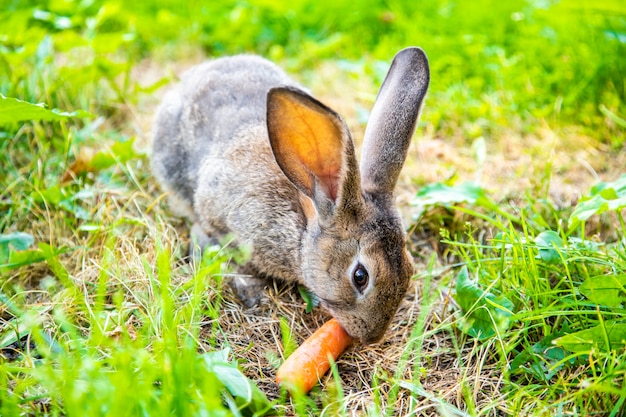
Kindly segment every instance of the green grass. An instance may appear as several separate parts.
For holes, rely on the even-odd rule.
[[[479,339],[494,339],[493,353],[508,381],[505,391],[510,397],[509,412],[514,415],[550,415],[555,408],[583,415],[594,412],[620,415],[626,396],[624,381],[626,370],[623,362],[625,345],[624,274],[626,249],[623,240],[611,243],[577,238],[578,233],[560,227],[550,230],[543,227],[554,220],[522,211],[518,228],[496,216],[488,215],[487,219],[493,227],[493,237],[478,242],[475,227],[468,226],[463,236],[453,240],[446,231],[444,241],[449,243],[465,267],[457,276],[456,297],[464,314],[456,324],[467,334]],[[623,236],[623,228],[616,233]],[[534,397],[539,401],[527,401]]]
[[[84,290],[66,279],[65,286],[49,278],[42,291],[55,294],[51,303],[33,304],[25,299],[36,291],[17,291],[11,296],[2,294],[2,302],[5,309],[3,353],[25,350],[18,361],[3,361],[0,372],[3,390],[0,396],[0,415],[17,416],[25,412],[37,415],[78,415],[89,416],[112,415],[229,415],[242,411],[261,412],[270,408],[269,402],[259,389],[246,379],[232,362],[228,350],[207,350],[199,338],[201,317],[215,317],[219,309],[220,299],[208,300],[204,297],[207,289],[220,286],[211,275],[219,271],[223,257],[216,253],[207,255],[206,264],[186,282],[176,286],[170,280],[170,252],[157,248],[156,267],[144,262],[142,273],[146,275],[147,285],[142,291],[130,289],[126,284],[114,289],[117,283],[110,273],[116,261],[112,242],[106,244],[102,274],[92,288]],[[68,272],[62,269],[55,271],[57,279]],[[64,268],[59,264],[52,269]],[[117,279],[128,278],[125,274]]]
[[[622,415],[626,405],[626,253],[622,212],[626,204],[626,181],[619,177],[626,125],[626,9],[621,2],[467,2],[441,1],[415,5],[406,2],[298,1],[201,2],[145,1],[132,6],[118,0],[85,2],[71,1],[4,1],[0,14],[0,116],[0,415],[102,416],[107,415],[255,415],[272,409],[276,414],[327,415],[361,413],[367,415]],[[270,292],[277,303],[246,313],[221,283],[237,254],[224,248],[206,254],[199,269],[185,263],[187,226],[171,215],[149,172],[145,150],[147,122],[161,87],[176,80],[169,68],[209,56],[252,51],[276,60],[304,82],[319,83],[327,64],[335,68],[330,78],[347,76],[348,81],[329,82],[325,93],[335,99],[357,98],[355,124],[362,129],[370,99],[396,50],[412,44],[425,48],[432,66],[432,84],[419,131],[478,156],[469,166],[454,168],[439,183],[421,187],[411,212],[424,214],[410,225],[412,243],[427,235],[428,251],[412,244],[418,269],[414,288],[384,341],[379,346],[350,350],[311,396],[291,398],[273,386],[273,372],[287,352],[326,316],[318,309],[307,315],[296,292],[278,287]],[[491,190],[479,183],[463,183],[460,178],[483,170],[487,154],[517,138],[519,154],[537,156],[524,142],[552,136],[576,152],[582,139],[605,162],[595,173],[605,180],[592,188],[578,183],[581,201],[564,205],[549,192],[550,182],[566,175],[551,156],[529,181],[531,186],[506,190],[507,200],[493,201]],[[427,177],[417,169],[412,183],[423,185]],[[587,165],[566,168],[587,172]]]

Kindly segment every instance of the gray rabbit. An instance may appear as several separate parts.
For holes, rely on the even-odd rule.
[[[406,291],[413,269],[412,259],[405,247],[405,231],[394,201],[394,188],[405,159],[429,82],[428,58],[420,48],[412,47],[401,50],[395,57],[379,92],[365,133],[361,160],[358,166],[350,133],[343,119],[335,112],[311,96],[274,64],[259,57],[244,55],[217,59],[192,68],[183,78],[180,86],[165,97],[155,117],[152,164],[153,172],[164,189],[170,193],[173,208],[193,222],[192,235],[202,246],[230,235],[252,251],[233,283],[244,303],[257,303],[267,279],[275,278],[304,285],[341,324],[349,334],[364,343],[374,343],[382,337]]]

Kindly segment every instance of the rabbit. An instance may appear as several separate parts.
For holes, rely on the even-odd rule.
[[[364,135],[361,160],[358,166],[350,131],[340,115],[313,97],[276,65],[258,56],[242,55],[215,59],[194,67],[183,76],[180,85],[165,96],[155,116],[153,132],[152,171],[164,190],[170,193],[172,209],[190,219],[192,237],[202,245],[218,242],[226,236],[234,236],[236,243],[251,250],[249,259],[241,266],[233,284],[240,298],[251,305],[258,303],[269,278],[302,284],[351,336],[366,345],[381,339],[405,294],[414,269],[412,259],[406,247],[405,229],[394,200],[394,189],[413,135],[430,80],[428,60],[421,48],[409,47],[398,52],[379,91]]]

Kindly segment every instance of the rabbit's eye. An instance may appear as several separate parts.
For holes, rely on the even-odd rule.
[[[353,281],[356,286],[358,290],[362,292],[364,290],[368,283],[369,276],[367,271],[363,265],[358,264],[354,270],[353,275]]]

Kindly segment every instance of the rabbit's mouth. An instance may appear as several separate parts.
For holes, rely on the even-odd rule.
[[[311,297],[337,320],[350,336],[365,345],[375,343],[381,340],[387,328],[389,320],[383,326],[381,323],[381,317],[384,321],[388,316],[377,311],[373,318],[371,316],[355,313],[357,306],[352,303],[322,297],[310,291]]]
[[[367,325],[367,321],[359,317],[353,316],[350,319],[350,324],[355,326],[355,322],[359,322],[356,325],[358,329],[364,332],[361,334],[352,334],[349,330],[345,330],[353,337],[359,340],[361,344],[366,345],[373,344],[379,342],[382,338],[386,330],[386,325],[381,332],[378,328],[371,329]]]
[[[346,313],[345,310],[333,308],[333,306],[327,305],[324,301],[320,299],[322,306],[326,308],[329,312],[341,325],[351,337],[357,340],[364,345],[373,344],[379,342],[382,338],[385,332],[387,325],[381,331],[376,327],[372,328],[371,323],[369,326],[367,320],[360,316],[353,313]]]

